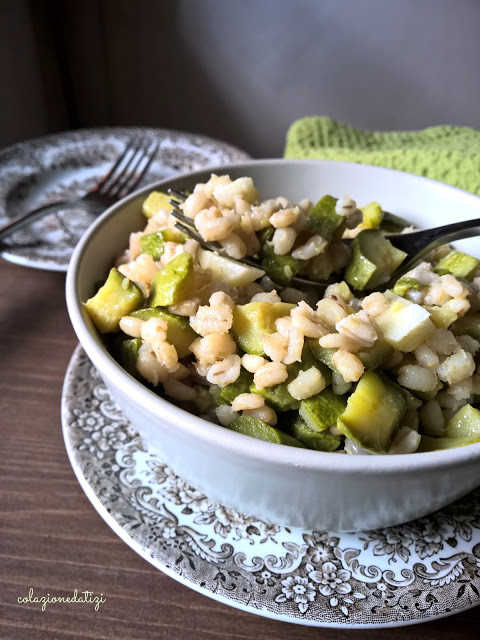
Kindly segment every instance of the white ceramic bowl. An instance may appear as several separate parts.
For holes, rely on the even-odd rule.
[[[115,259],[127,246],[129,233],[143,228],[145,221],[140,212],[140,204],[152,189],[191,188],[198,182],[206,182],[211,172],[228,174],[233,178],[251,175],[263,198],[283,195],[294,200],[308,197],[314,201],[326,193],[337,195],[350,194],[361,204],[377,199],[385,209],[407,218],[420,227],[480,217],[480,198],[443,184],[412,175],[376,167],[329,161],[259,160],[197,172],[149,186],[114,205],[93,224],[81,240],[72,258],[67,277],[66,293],[69,314],[79,340],[124,413],[148,443],[177,473],[202,492],[231,508],[277,523],[316,529],[339,530],[360,530],[394,525],[429,513],[464,495],[480,483],[480,443],[446,451],[392,456],[353,456],[319,452],[277,445],[253,439],[208,422],[177,407],[153,393],[123,370],[104,347],[81,303],[94,293],[95,284],[104,279]],[[478,240],[461,243],[464,249],[479,256]]]

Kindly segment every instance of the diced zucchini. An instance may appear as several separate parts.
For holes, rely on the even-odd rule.
[[[306,342],[311,350],[312,354],[317,360],[321,362],[334,372],[339,373],[333,362],[333,356],[338,349],[335,348],[322,347],[317,339],[312,338],[308,338]]]
[[[171,210],[172,206],[169,201],[171,197],[167,194],[162,192],[152,191],[142,205],[142,212],[146,218],[151,218],[155,214],[161,209],[166,209]]]
[[[421,438],[417,453],[456,448],[480,442],[480,435],[474,435],[470,436],[453,438],[437,437],[422,435]]]
[[[262,256],[270,256],[273,252],[272,246],[269,244],[274,236],[275,228],[269,225],[257,233],[257,236],[260,244]]]
[[[293,278],[298,272],[301,266],[301,262],[289,255],[278,255],[270,252],[269,255],[263,258],[261,265],[267,276],[278,285],[285,288],[291,282]]]
[[[378,338],[371,347],[362,348],[355,354],[360,360],[367,370],[378,368],[394,351],[393,347],[382,338]],[[328,366],[334,372],[338,373],[338,371],[333,363],[333,356],[337,350],[336,348],[321,347],[317,339],[308,339],[307,341],[312,353],[316,359]]]
[[[354,240],[353,245],[352,259],[345,272],[345,281],[357,290],[371,289],[387,281],[404,260],[407,254],[397,249],[376,229],[360,231]]]
[[[246,416],[241,416],[228,426],[228,428],[239,433],[265,441],[273,443],[303,448],[306,446],[295,438],[275,428],[260,420]]]
[[[319,451],[332,452],[339,448],[341,441],[341,436],[335,436],[325,431],[321,432],[317,431],[312,431],[301,417],[297,415],[290,427],[290,433],[307,447],[307,448]]]
[[[331,389],[328,388],[313,396],[300,402],[299,414],[311,430],[319,432],[324,430],[331,426],[335,426],[339,417],[345,410],[348,401],[342,396],[336,396]]]
[[[166,321],[168,326],[167,331],[167,341],[175,347],[179,358],[187,356],[190,352],[189,347],[195,340],[198,336],[191,327],[187,318],[170,313],[158,307],[152,308],[144,308],[136,311],[129,315],[143,320],[147,320],[153,317],[162,319]]]
[[[451,251],[448,255],[441,259],[435,266],[434,271],[441,275],[447,273],[459,278],[464,278],[468,280],[472,280],[479,268],[480,264],[480,260],[470,255],[457,251]]]
[[[287,366],[289,376],[287,383],[296,378],[301,371],[306,371],[312,367],[314,367],[318,369],[322,375],[325,381],[325,385],[328,387],[332,382],[332,372],[325,364],[319,361],[314,357],[308,344],[308,338],[302,351],[302,358],[301,362],[295,362]]]
[[[302,361],[293,363],[287,367],[288,377],[286,381],[278,385],[261,389],[257,388],[253,382],[250,388],[250,392],[258,394],[265,398],[266,403],[278,412],[283,412],[300,408],[300,402],[292,397],[288,390],[288,386],[298,375],[300,371],[305,371],[313,366],[318,368],[325,380],[326,386],[330,385],[332,380],[331,373],[327,367],[313,358],[308,348],[304,348],[302,355]]]
[[[105,283],[98,291],[95,295],[84,303],[85,308],[99,332],[102,333],[117,332],[119,329],[119,322],[122,317],[129,314],[139,308],[144,303],[144,297],[142,292],[138,286],[120,273],[116,268],[112,268]]]
[[[359,350],[356,354],[367,370],[372,370],[377,368],[386,360],[391,356],[394,350],[392,346],[382,338],[378,338],[371,347],[366,347]]]
[[[137,362],[139,349],[142,344],[142,340],[138,338],[134,338],[128,339],[121,340],[116,349],[117,356],[120,363],[127,372],[134,377],[138,378],[140,375],[137,369]]]
[[[184,244],[186,240],[186,235],[176,229],[168,229],[140,236],[140,241],[141,253],[145,253],[151,255],[154,260],[159,260],[164,252],[164,242],[174,242],[180,244]]]
[[[360,379],[355,390],[348,400],[346,410],[338,419],[337,426],[342,433],[362,447],[374,453],[387,453],[390,448],[394,434],[405,412],[407,404],[406,396],[400,387],[382,374],[370,371],[366,371]]]
[[[469,404],[467,404],[458,411],[448,422],[443,433],[443,437],[448,438],[459,438],[480,437],[480,411]]]
[[[221,404],[220,397],[221,387],[217,385],[212,385],[208,387],[208,391],[212,399],[215,406],[219,406]]]
[[[468,335],[480,342],[480,312],[475,312],[467,315],[459,319],[455,322],[451,328],[452,332],[456,335]]]
[[[335,210],[337,199],[329,195],[326,195],[310,209],[306,219],[306,226],[312,231],[328,241],[332,240],[334,237],[340,237],[345,227],[346,221],[345,217],[337,214]]]
[[[206,413],[215,406],[213,400],[212,396],[207,388],[198,386],[195,390],[196,394],[194,401],[195,405],[201,415]]]
[[[362,222],[359,226],[359,228],[364,229],[378,229],[381,225],[383,218],[383,212],[381,206],[377,202],[373,201],[361,209],[363,217]]]
[[[149,305],[153,307],[173,305],[187,298],[192,293],[194,285],[194,263],[192,255],[186,252],[177,255],[164,266],[155,276],[152,282],[149,300]]]
[[[383,219],[381,225],[381,230],[390,233],[397,233],[401,232],[405,228],[410,226],[408,221],[396,215],[389,212],[383,211]]]
[[[259,395],[263,397],[268,405],[277,412],[283,412],[298,409],[300,405],[300,402],[292,397],[287,388],[290,381],[288,380],[277,385],[260,389],[259,390],[253,382],[250,387],[250,392]]]
[[[242,368],[239,376],[236,381],[220,388],[219,400],[219,404],[231,404],[237,396],[244,393],[248,393],[253,380],[253,374]]]
[[[429,312],[432,321],[436,328],[446,329],[458,319],[458,315],[453,311],[444,307],[434,306],[425,306],[424,308]]]
[[[328,280],[335,268],[334,258],[335,246],[334,244],[329,244],[323,252],[315,256],[306,263],[305,268],[305,274],[312,280],[321,282]]]
[[[403,276],[396,282],[392,292],[400,297],[404,297],[407,292],[411,289],[420,290],[421,286],[419,282],[414,278]]]
[[[179,244],[184,244],[188,238],[186,234],[175,228],[169,228],[163,230],[159,232],[162,236],[165,242],[173,242]]]
[[[231,286],[238,287],[242,287],[247,285],[264,276],[265,272],[262,269],[250,266],[224,257],[217,254],[212,251],[203,249],[200,247],[197,254],[198,261],[202,269],[209,269],[211,277],[213,281],[223,282]]]
[[[354,296],[350,289],[348,285],[345,281],[341,281],[335,284],[335,295],[343,300],[347,303],[351,301]]]
[[[290,311],[296,305],[280,302],[276,303],[260,302],[260,301],[236,306],[233,310],[233,315],[232,334],[236,342],[241,349],[247,353],[261,356],[265,355],[264,350],[262,337],[264,333],[273,333],[276,331],[275,322],[278,318],[289,315]]]
[[[160,232],[155,232],[157,233],[148,234],[140,237],[140,243],[141,253],[148,254],[152,256],[154,260],[159,260],[163,254],[164,250],[164,239]]]
[[[400,351],[409,352],[414,350],[428,338],[433,332],[435,328],[430,318],[429,312],[421,306],[413,303],[390,292],[387,292],[386,296],[389,301],[387,309],[374,318],[376,322],[383,334],[384,339],[395,349]]]

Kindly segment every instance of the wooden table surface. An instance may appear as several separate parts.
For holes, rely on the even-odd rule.
[[[0,474],[0,639],[5,640],[109,639],[122,640],[176,639],[201,640],[261,638],[265,640],[321,638],[325,640],[347,636],[367,640],[388,636],[392,640],[418,637],[439,640],[447,638],[479,638],[480,609],[474,609],[443,619],[416,626],[385,630],[316,629],[274,621],[237,610],[216,602],[185,587],[158,571],[132,551],[104,522],[91,505],[77,482],[67,457],[61,433],[60,402],[64,373],[76,342],[68,317],[64,300],[65,274],[26,269],[0,260],[0,389],[1,417]],[[103,593],[106,601],[96,613],[91,606],[76,604],[53,604],[43,613],[38,605],[18,604],[18,598],[27,595],[31,586],[37,594],[69,595],[75,589]]]

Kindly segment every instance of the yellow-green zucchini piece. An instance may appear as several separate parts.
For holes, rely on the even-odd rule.
[[[134,377],[137,378],[141,377],[138,371],[137,366],[138,353],[143,341],[139,338],[128,338],[120,341],[115,350],[119,362],[128,373]]]
[[[187,356],[190,352],[189,348],[198,336],[190,326],[187,318],[170,313],[158,307],[151,307],[138,310],[129,315],[145,321],[153,317],[164,319],[167,323],[167,341],[175,347],[179,358]]]
[[[311,397],[300,402],[299,414],[309,428],[313,431],[319,432],[323,431],[331,426],[336,426],[337,420],[343,413],[347,405],[347,401],[345,397],[336,395],[329,387],[319,393]]]
[[[352,259],[345,272],[345,279],[349,285],[358,290],[371,289],[387,281],[404,260],[407,254],[396,248],[376,229],[362,230],[353,241]]]
[[[447,423],[442,437],[449,438],[457,438],[480,437],[480,411],[469,404],[467,404],[458,411]]]
[[[340,446],[341,440],[341,436],[335,436],[326,431],[319,432],[311,430],[300,416],[297,415],[290,427],[290,434],[304,444],[307,448],[319,451],[329,452],[333,452]]]
[[[100,333],[118,332],[119,328],[119,322],[122,317],[131,313],[143,305],[144,299],[141,289],[133,282],[119,272],[116,268],[112,268],[105,283],[98,291],[95,295],[84,303],[85,309]]]
[[[381,225],[381,230],[387,233],[398,233],[410,225],[405,219],[386,211],[383,211],[383,219]]]
[[[289,285],[293,278],[298,272],[301,266],[301,262],[289,255],[278,255],[272,252],[262,260],[261,266],[267,276],[274,282],[280,286],[285,287]]]
[[[480,342],[480,312],[473,312],[459,319],[455,322],[451,328],[452,332],[456,335],[468,335]]]
[[[150,254],[155,261],[160,259],[164,252],[164,239],[160,232],[156,232],[154,233],[145,235],[140,237],[140,245],[141,253]]]
[[[406,410],[407,402],[405,394],[399,386],[380,373],[367,371],[361,377],[354,392],[348,399],[346,410],[338,419],[337,424],[339,431],[365,449],[377,454],[387,453],[390,448],[394,435]]]
[[[457,251],[452,251],[443,258],[435,265],[434,270],[438,274],[442,275],[447,273],[459,278],[464,278],[468,280],[473,279],[479,268],[480,264],[480,260],[468,254]]]
[[[259,395],[263,397],[268,405],[277,412],[283,412],[298,409],[300,405],[299,401],[292,397],[288,390],[288,385],[290,381],[287,378],[287,381],[277,385],[260,389],[252,382],[250,386],[250,392]]]
[[[393,289],[393,293],[403,298],[407,292],[411,289],[420,290],[421,286],[419,282],[414,278],[403,276],[396,282]]]
[[[249,393],[250,387],[253,381],[253,374],[242,368],[239,376],[236,381],[220,388],[219,399],[218,404],[231,404],[238,395],[245,393]]]
[[[156,191],[152,191],[143,203],[142,208],[142,212],[144,216],[148,219],[155,215],[158,211],[162,209],[166,209],[171,210],[172,206],[169,201],[171,197],[167,194],[162,192]]]
[[[422,434],[419,446],[416,453],[427,452],[456,448],[480,442],[480,435],[475,435],[455,438],[435,437],[423,435]]]
[[[276,331],[275,322],[278,318],[287,316],[295,305],[282,302],[273,303],[263,302],[259,301],[235,306],[233,310],[233,315],[232,334],[238,346],[245,352],[250,354],[263,356],[265,355],[262,337],[265,333],[273,333]]]
[[[444,307],[436,306],[425,306],[424,308],[429,312],[432,321],[436,328],[446,329],[458,319],[458,315],[453,311]]]
[[[335,210],[337,199],[329,195],[324,195],[310,210],[306,219],[306,226],[315,234],[322,236],[325,240],[329,241],[336,237],[342,236],[346,221],[345,217],[337,214]]]
[[[377,229],[380,227],[383,220],[383,212],[381,207],[378,202],[373,201],[368,204],[364,207],[360,209],[362,213],[362,221],[358,228],[365,229]]]
[[[177,230],[169,229],[164,230],[140,236],[139,242],[140,240],[141,253],[145,253],[151,255],[154,260],[159,260],[164,252],[164,246],[165,242],[174,242],[180,244],[184,244],[186,240],[186,235]]]
[[[384,339],[378,338],[371,347],[362,348],[355,354],[360,360],[367,370],[378,368],[394,351],[393,347],[387,343]],[[307,342],[314,357],[327,366],[334,372],[338,373],[338,371],[333,363],[333,356],[338,349],[334,348],[322,347],[317,339],[309,338]]]
[[[305,445],[295,438],[269,425],[261,420],[245,416],[241,416],[227,427],[239,433],[268,442],[302,448],[305,448]]]
[[[324,364],[332,370],[333,372],[338,373],[338,371],[333,362],[333,356],[337,350],[336,348],[332,348],[324,347],[319,344],[319,340],[312,338],[307,338],[306,342],[311,350],[312,354],[316,359]]]
[[[183,300],[188,298],[193,291],[194,285],[194,263],[192,255],[186,252],[182,252],[169,261],[155,276],[152,282],[150,295],[148,303],[151,307],[160,306],[167,306],[176,304]]]
[[[292,397],[288,389],[289,383],[295,379],[301,371],[309,370],[312,366],[317,368],[325,379],[326,386],[330,385],[332,381],[331,371],[322,363],[314,359],[308,348],[304,348],[302,355],[302,361],[291,364],[287,366],[288,377],[286,381],[280,384],[270,387],[258,389],[253,382],[250,387],[250,392],[260,395],[265,398],[266,403],[276,411],[281,412],[298,409],[301,402]]]

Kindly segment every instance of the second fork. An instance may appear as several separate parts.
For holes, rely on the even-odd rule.
[[[105,176],[100,179],[98,183],[80,198],[73,200],[58,201],[53,203],[49,203],[26,213],[15,217],[0,227],[0,241],[15,231],[48,214],[61,209],[71,209],[85,206],[90,211],[100,214],[107,208],[133,191],[147,172],[156,156],[158,149],[158,142],[130,139],[122,153]]]

